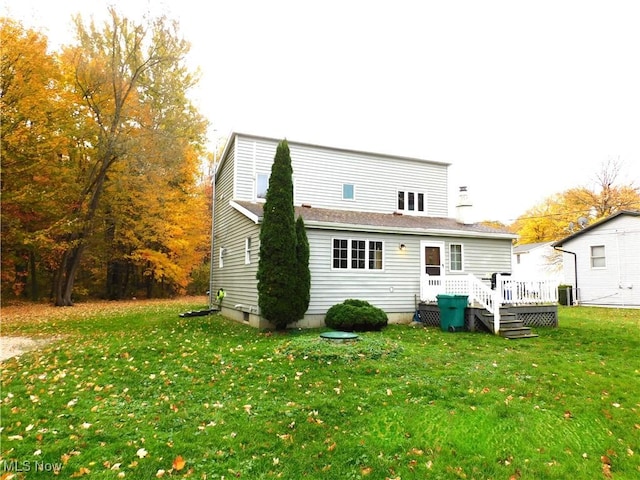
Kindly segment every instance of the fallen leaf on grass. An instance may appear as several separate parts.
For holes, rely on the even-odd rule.
[[[83,467],[78,470],[71,475],[71,478],[77,478],[82,476],[87,475],[91,473],[89,469],[85,467]]]
[[[179,471],[183,469],[185,467],[186,463],[182,456],[178,455],[173,461],[172,466],[174,470]]]

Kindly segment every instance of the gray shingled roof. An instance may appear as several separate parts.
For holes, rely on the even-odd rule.
[[[452,218],[405,215],[393,213],[388,214],[330,209],[310,207],[295,207],[296,216],[301,215],[307,226],[324,226],[328,228],[333,224],[338,227],[365,229],[370,226],[372,231],[377,228],[394,229],[400,232],[414,231],[435,232],[449,232],[470,235],[493,236],[504,238],[517,238],[512,233],[505,229],[494,228],[478,223],[467,225],[461,224]],[[263,203],[258,203],[243,201],[234,202],[261,220],[263,215]]]

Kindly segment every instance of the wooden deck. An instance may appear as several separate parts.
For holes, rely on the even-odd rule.
[[[558,327],[558,304],[537,305],[507,305],[500,308],[500,335],[509,338],[527,338],[535,335],[531,328],[548,327],[554,328]],[[465,330],[475,332],[475,331],[493,333],[493,327],[494,315],[481,307],[470,306],[465,309]],[[419,302],[418,307],[421,322],[428,326],[440,327],[440,311],[437,302]]]

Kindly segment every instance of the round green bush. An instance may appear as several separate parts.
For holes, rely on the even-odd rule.
[[[372,305],[366,301],[354,299],[348,299],[343,302],[332,306],[327,312],[325,319],[325,324],[329,327],[337,330],[346,331],[373,331],[380,330],[388,325],[388,318],[385,312],[379,308]]]

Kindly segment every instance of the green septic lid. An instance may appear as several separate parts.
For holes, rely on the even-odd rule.
[[[320,337],[328,339],[339,340],[346,340],[359,338],[357,334],[351,332],[335,331],[330,331],[328,332],[324,332],[320,334]]]

